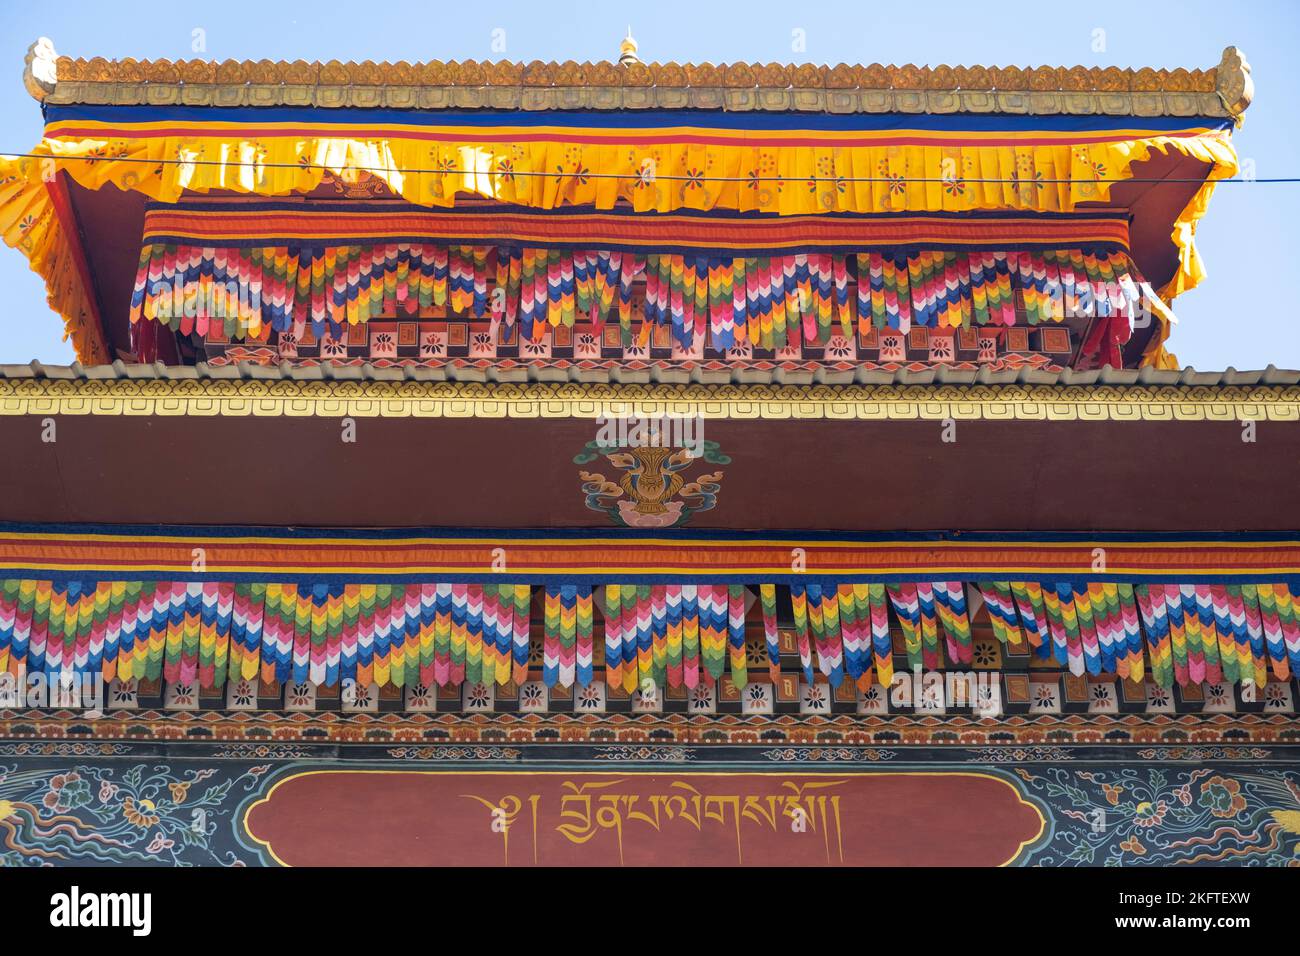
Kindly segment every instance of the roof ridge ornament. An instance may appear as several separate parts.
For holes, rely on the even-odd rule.
[[[1253,100],[1254,90],[1251,68],[1240,49],[1234,46],[1229,46],[1224,49],[1221,60],[1216,69],[1216,91],[1225,108],[1240,127],[1242,120],[1242,116]]]
[[[618,62],[621,66],[628,66],[641,62],[638,56],[638,45],[632,34],[630,24],[627,28],[627,33],[620,45],[620,54]]]
[[[57,82],[57,65],[58,55],[51,40],[46,37],[40,37],[29,46],[24,63],[23,82],[28,93],[38,101],[43,102],[55,89]]]

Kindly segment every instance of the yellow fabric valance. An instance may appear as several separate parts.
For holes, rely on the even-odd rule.
[[[111,362],[97,319],[91,291],[86,286],[76,251],[69,242],[44,179],[55,166],[47,161],[29,158],[14,159],[0,156],[0,234],[5,244],[22,252],[32,269],[44,279],[49,307],[64,320],[65,339],[71,339],[78,360],[87,365]]]

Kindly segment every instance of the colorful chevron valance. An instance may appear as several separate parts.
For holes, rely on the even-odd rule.
[[[1043,658],[1051,657],[1077,674],[1117,673],[1121,677],[1142,677],[1144,634],[1153,678],[1161,685],[1231,682],[1251,682],[1262,686],[1270,669],[1283,680],[1300,664],[1300,622],[1291,589],[1286,584],[1147,584],[990,582],[980,584],[995,634],[1004,641],[1017,642],[1021,633]]]
[[[793,628],[804,679],[866,686],[893,681],[892,620],[901,634],[909,667],[930,669],[972,664],[972,593],[987,607],[993,634],[1004,644],[1028,648],[1077,674],[1112,674],[1141,681],[1148,669],[1157,683],[1252,682],[1262,686],[1270,673],[1283,681],[1300,668],[1300,612],[1291,587],[1282,583],[1203,585],[1041,581],[933,581],[790,584],[788,619],[774,584],[546,585],[539,590],[541,614],[533,614],[534,587],[515,583],[457,584],[430,581],[406,584],[72,580],[59,582],[11,578],[0,582],[0,672],[195,682],[207,688],[242,679],[386,686],[521,682],[529,676],[532,621],[540,617],[543,681],[552,686],[587,685],[595,677],[597,631],[603,631],[604,680],[631,693],[645,686],[690,687],[729,675],[737,686],[748,684],[747,622],[762,630],[771,677],[780,674],[779,630]]]
[[[707,342],[720,352],[745,343],[778,350],[791,340],[825,344],[835,333],[848,337],[871,328],[907,331],[911,326],[953,328],[1061,322],[1072,315],[1098,316],[1111,345],[1127,341],[1133,317],[1154,303],[1154,295],[1124,252],[1102,248],[1043,251],[921,250],[840,255],[824,253],[732,257],[413,242],[332,246],[218,247],[168,243],[147,244],[141,252],[131,311],[132,323],[148,319],[206,336],[213,325],[226,337],[266,340],[271,330],[301,332],[309,323],[317,337],[379,317],[417,316],[422,309],[438,308],[519,328],[524,339],[539,338],[545,327],[618,319],[627,342],[642,336],[652,324],[669,325],[684,349]]]
[[[309,322],[316,337],[377,316],[400,317],[450,305],[455,312],[521,325],[525,340],[536,336],[546,324],[602,323],[615,311],[630,341],[634,313],[671,327],[684,349],[705,341],[720,351],[744,343],[778,350],[791,338],[825,345],[835,327],[846,336],[869,327],[1016,325],[1017,294],[1022,323],[1059,321],[1068,306],[1106,317],[1129,313],[1153,295],[1127,257],[1128,219],[1112,214],[866,216],[845,214],[777,218],[724,212],[636,215],[575,210],[547,213],[494,205],[468,212],[426,210],[398,203],[273,203],[223,199],[154,206],[147,213],[132,313],[205,335],[215,318],[224,337],[264,338],[268,329],[301,333]],[[490,240],[465,245],[468,236]]]

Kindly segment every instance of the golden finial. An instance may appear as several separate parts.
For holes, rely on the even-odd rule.
[[[628,65],[640,62],[637,55],[638,47],[636,40],[634,39],[629,24],[626,36],[621,43],[620,48],[620,55],[618,61],[620,65]]]

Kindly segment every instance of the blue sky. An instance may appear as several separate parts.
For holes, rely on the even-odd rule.
[[[1252,64],[1257,96],[1236,139],[1240,156],[1254,160],[1257,177],[1300,176],[1300,64],[1300,5],[1290,2],[1237,4],[1227,8],[1220,2],[1139,2],[1087,5],[1006,0],[984,4],[938,2],[890,5],[888,12],[861,2],[751,2],[563,3],[333,3],[323,0],[289,5],[231,0],[186,9],[138,0],[97,3],[22,4],[4,0],[0,63],[8,64],[0,99],[0,152],[26,150],[41,136],[40,110],[23,90],[19,74],[27,45],[39,35],[50,36],[59,52],[67,55],[178,59],[190,56],[194,29],[204,30],[207,58],[339,60],[512,59],[612,59],[629,24],[645,60],[870,63],[1211,67],[1226,44],[1238,45]],[[1300,185],[1221,185],[1197,234],[1209,274],[1203,284],[1174,303],[1180,322],[1169,345],[1183,363],[1206,369],[1300,366],[1300,323],[1280,286],[1297,274],[1293,257],[1300,220]],[[71,362],[59,320],[46,307],[43,286],[18,252],[0,246],[0,283],[7,304],[0,320],[0,362]],[[806,51],[791,50],[794,30],[804,30]],[[1105,30],[1105,52],[1092,50],[1096,29]],[[493,37],[504,38],[504,53],[494,51]],[[1266,296],[1277,288],[1277,304]]]

